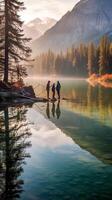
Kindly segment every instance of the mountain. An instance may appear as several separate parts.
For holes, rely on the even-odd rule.
[[[109,34],[112,38],[112,0],[81,0],[75,6],[72,10],[73,11],[68,11],[57,23],[42,36],[39,39],[35,40],[32,44],[32,48],[35,56],[36,55],[43,51],[47,51],[49,48],[55,51],[64,50],[74,44],[78,45],[78,44],[82,42],[86,43],[92,41],[97,41],[105,34]]]
[[[38,38],[42,35],[57,22],[55,19],[50,18],[46,18],[40,19],[41,18],[37,18],[33,20],[26,24],[25,24],[23,28],[24,28],[24,32],[27,37],[32,38],[32,40],[34,40]]]

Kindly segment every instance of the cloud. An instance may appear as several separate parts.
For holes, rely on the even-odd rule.
[[[26,21],[26,22],[31,20],[37,17],[43,18],[46,17],[51,17],[57,19],[57,20],[63,16],[61,15],[64,15],[67,11],[72,9],[74,6],[79,0],[68,0],[70,1],[66,0],[24,0],[25,5],[26,9],[22,14],[22,19]]]

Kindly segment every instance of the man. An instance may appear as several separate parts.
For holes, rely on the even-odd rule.
[[[50,87],[50,81],[48,81],[46,87],[47,95],[47,99],[49,99]]]
[[[55,83],[53,83],[52,88],[52,100],[55,100]]]
[[[58,97],[58,99],[60,99],[60,95],[61,85],[59,81],[57,81],[56,89]]]

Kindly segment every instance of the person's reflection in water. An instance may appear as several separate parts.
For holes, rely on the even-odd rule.
[[[46,113],[47,116],[50,120],[50,107],[49,102],[47,102]]]
[[[55,106],[55,102],[52,103],[51,113],[50,112],[50,104],[51,103],[47,102],[46,113],[47,116],[49,120],[50,118],[50,114],[52,113],[53,118],[55,118],[55,114],[58,120],[59,119],[61,115],[60,103],[60,99],[57,103],[57,107]]]
[[[52,111],[51,109],[52,113],[52,116],[55,117],[55,103],[53,101],[52,106]]]
[[[56,113],[57,119],[59,119],[61,114],[60,105],[60,99],[57,104]]]

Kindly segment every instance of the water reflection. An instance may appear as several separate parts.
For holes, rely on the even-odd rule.
[[[52,106],[52,108],[51,113],[52,111],[52,116],[55,117],[55,103],[53,101]]]
[[[60,101],[58,101],[56,111],[57,119],[59,119],[61,114],[60,105]]]
[[[74,143],[72,139],[65,134],[53,123],[49,120],[42,114],[38,111],[38,108],[35,104],[33,108],[28,110],[27,114],[27,118],[29,122],[30,121],[32,125],[31,124],[32,138],[31,136],[32,143],[36,145],[36,151],[40,152],[41,149],[44,148],[55,150],[64,145],[73,145]],[[57,120],[55,121],[59,121],[55,118],[52,118]],[[37,158],[37,153],[36,156]],[[51,104],[50,105],[51,107]],[[33,146],[32,147],[33,149]],[[35,155],[35,152],[34,153]]]
[[[13,108],[9,107],[11,108],[6,108],[0,112],[0,199],[5,200],[11,200],[19,198],[23,190],[23,186],[24,182],[23,181],[20,177],[22,172],[23,172],[23,168],[22,165],[25,164],[25,158],[30,157],[30,155],[26,152],[26,148],[30,147],[31,143],[27,140],[30,136],[31,134],[28,127],[28,122],[27,124],[25,116],[26,112],[26,109],[21,107],[22,108]]]
[[[64,81],[60,84],[62,84],[61,97],[66,100],[61,100],[61,113],[59,107],[56,111],[57,103],[53,104],[48,104],[47,106],[46,113],[49,119],[51,119],[56,125],[58,127],[62,130],[68,135],[81,147],[85,149],[95,156],[99,159],[106,163],[112,164],[112,150],[111,146],[112,142],[112,100],[111,102],[112,96],[112,89],[103,88],[102,86],[93,87],[83,80],[83,81],[74,80],[72,81]],[[60,107],[60,101],[58,106]],[[58,118],[60,118],[60,120],[55,119]]]
[[[50,120],[50,107],[49,102],[47,102],[46,111],[47,116]]]
[[[34,108],[29,110],[28,115],[29,121],[33,122],[32,133],[33,133],[32,144],[32,159],[28,166],[31,166],[26,169],[26,174],[25,178],[28,183],[26,187],[27,192],[23,195],[23,200],[39,199],[54,200],[63,199],[61,200],[70,199],[82,200],[95,199],[111,199],[112,189],[112,167],[107,164],[112,164],[112,150],[111,146],[112,142],[111,138],[112,129],[106,127],[102,127],[101,124],[95,122],[91,119],[79,115],[69,111],[62,108],[61,111],[61,116],[60,121],[52,117],[50,121],[37,110],[37,106],[34,106]],[[83,151],[83,148],[89,151]],[[52,104],[48,105],[52,107]],[[108,137],[106,136],[108,131]],[[96,155],[92,156],[91,154]],[[99,160],[104,161],[100,162]],[[56,122],[56,126],[54,125]],[[53,121],[54,123],[50,122]],[[82,148],[78,147],[81,146]]]
[[[60,103],[60,99],[59,101],[55,103],[55,102],[50,103],[48,102],[47,101],[46,110],[46,114],[49,120],[51,117],[51,113],[53,118],[57,117],[57,119],[59,119],[61,115]],[[51,105],[52,105],[52,106],[51,107]]]
[[[100,86],[93,87],[87,83],[83,81],[83,82],[72,83],[68,83],[68,87],[66,84],[63,88],[63,92],[62,96],[63,96],[69,99],[66,101],[62,101],[62,107],[67,108],[72,111],[80,114],[87,117],[92,118],[103,123],[104,124],[111,126],[112,126],[112,122],[111,124],[112,118],[112,100],[111,102],[112,96],[112,89],[102,88],[104,87]]]
[[[58,127],[62,130],[76,142],[80,147],[85,149],[88,151],[100,160],[101,160],[105,163],[110,164],[112,164],[112,150],[111,146],[112,142],[112,100],[111,102],[112,96],[112,89],[107,89],[103,88],[100,86],[98,86],[94,88],[85,82],[80,84],[76,83],[73,85],[70,84],[63,89],[63,96],[65,95],[66,96],[66,100],[61,100],[62,110],[61,114],[61,118],[58,122],[55,118],[51,118],[51,119],[56,125]]]
[[[111,102],[112,96],[112,89],[101,87],[103,86],[99,86],[93,87],[85,81],[83,80],[61,80],[62,89],[61,92],[61,97],[69,100],[65,101],[61,101],[61,107],[67,108],[73,111],[74,112],[80,113],[80,114],[91,118],[95,118],[105,124],[105,123],[110,126],[112,126],[112,122],[111,124],[112,118],[112,100]],[[46,81],[42,80],[41,81],[39,80],[40,85],[42,85],[42,87],[37,88],[36,86],[38,82],[37,79],[35,80],[32,79],[27,81],[31,82],[34,85],[36,95],[38,96],[38,93],[43,95],[42,96],[44,97],[43,89],[46,84]]]
[[[88,116],[96,118],[98,120],[104,124],[111,126],[112,126],[111,122],[112,118],[112,100],[111,102],[112,96],[112,89],[109,89],[103,88],[100,86],[98,86],[94,88],[92,86],[88,85],[87,94],[87,108],[86,106],[87,110],[86,113],[88,113]]]

